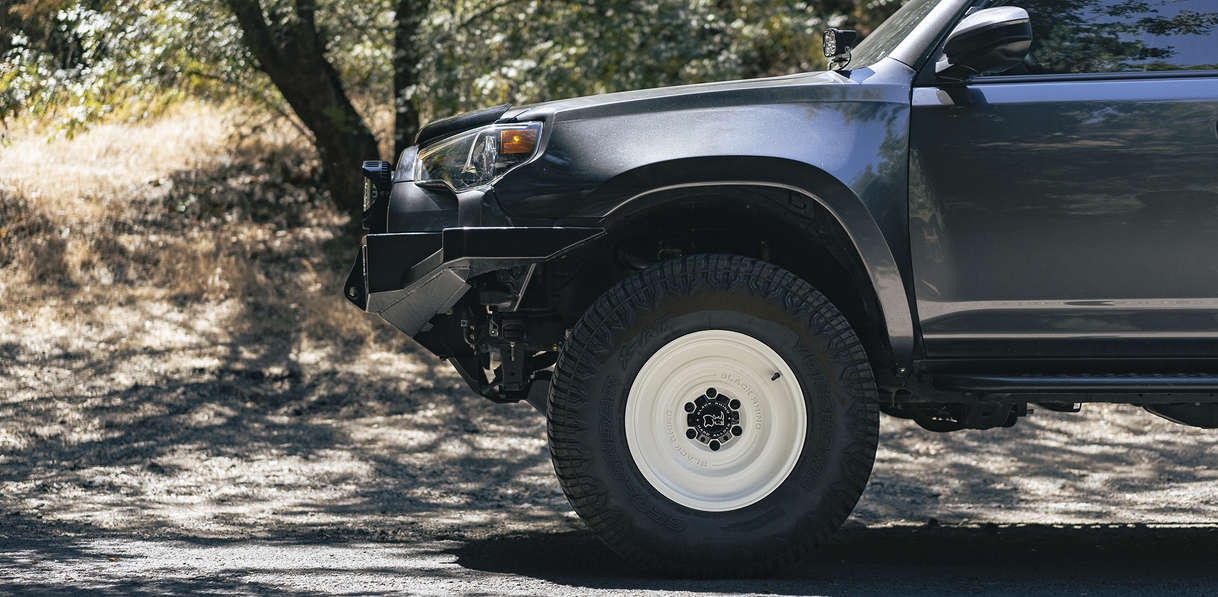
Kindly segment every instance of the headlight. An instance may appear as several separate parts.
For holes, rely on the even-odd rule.
[[[491,183],[512,169],[530,160],[537,150],[542,123],[532,122],[516,124],[492,125],[463,133],[418,150],[412,148],[404,151],[393,181],[422,181],[433,180],[447,182],[455,191]]]

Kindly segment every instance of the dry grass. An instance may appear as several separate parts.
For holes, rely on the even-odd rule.
[[[312,147],[288,126],[250,126],[257,118],[245,111],[196,105],[177,107],[158,120],[139,124],[107,124],[72,140],[47,141],[37,130],[16,131],[11,145],[0,150],[0,327],[43,327],[50,321],[104,319],[114,308],[149,303],[226,306],[218,327],[230,335],[280,336],[294,343],[364,344],[374,335],[371,321],[340,298],[340,288],[358,240],[320,190],[318,161]],[[386,342],[401,342],[386,330],[380,335]]]

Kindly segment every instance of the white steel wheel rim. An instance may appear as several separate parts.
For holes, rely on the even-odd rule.
[[[742,508],[766,498],[787,479],[800,457],[807,432],[807,411],[801,386],[785,360],[766,344],[746,334],[723,330],[693,332],[669,342],[646,361],[632,385],[626,403],[625,428],[630,455],[640,472],[657,491],[678,504],[703,511],[728,511]],[[685,405],[707,395],[708,388],[740,402],[737,412],[742,433],[721,444],[716,452],[697,438],[686,437],[692,427]]]

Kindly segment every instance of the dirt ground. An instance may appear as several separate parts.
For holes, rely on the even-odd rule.
[[[1038,412],[1011,430],[938,435],[886,417],[874,476],[850,522],[813,557],[772,579],[749,581],[670,581],[633,570],[597,542],[571,512],[552,475],[541,416],[525,405],[493,405],[471,394],[447,365],[408,347],[393,352],[295,349],[271,338],[229,337],[212,325],[232,306],[222,303],[181,308],[166,304],[141,304],[84,321],[38,322],[39,313],[4,313],[0,329],[4,387],[0,391],[0,594],[31,595],[89,591],[95,594],[595,594],[625,591],[656,592],[886,595],[979,590],[997,594],[1218,594],[1218,506],[1213,433],[1174,425],[1129,407],[1088,407],[1080,414]],[[108,349],[120,336],[127,349]]]
[[[554,478],[544,438],[544,419],[526,405],[495,405],[473,395],[450,368],[347,305],[337,296],[343,268],[355,247],[301,194],[299,217],[263,217],[251,181],[291,186],[247,163],[235,172],[204,160],[107,188],[145,203],[79,191],[90,218],[110,218],[112,225],[91,228],[62,201],[39,200],[38,181],[13,178],[28,154],[0,156],[0,187],[6,208],[0,215],[0,304],[0,595],[562,595],[648,594],[935,595],[1218,595],[1218,433],[1179,426],[1130,407],[1088,405],[1078,415],[1039,411],[1012,429],[935,434],[898,419],[884,418],[875,473],[851,520],[813,556],[767,580],[693,581],[658,578],[631,568],[602,546],[573,515]],[[243,205],[246,220],[207,215],[197,189],[223,186],[245,203],[220,203],[219,215]],[[17,220],[42,222],[24,237],[14,232]],[[48,253],[61,261],[51,269],[34,266]],[[103,164],[108,144],[95,140]]]

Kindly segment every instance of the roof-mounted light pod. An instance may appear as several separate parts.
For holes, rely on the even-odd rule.
[[[825,57],[830,59],[830,66],[838,69],[842,68],[850,62],[850,52],[858,37],[857,32],[852,30],[839,30],[831,27],[823,33],[823,52]]]

